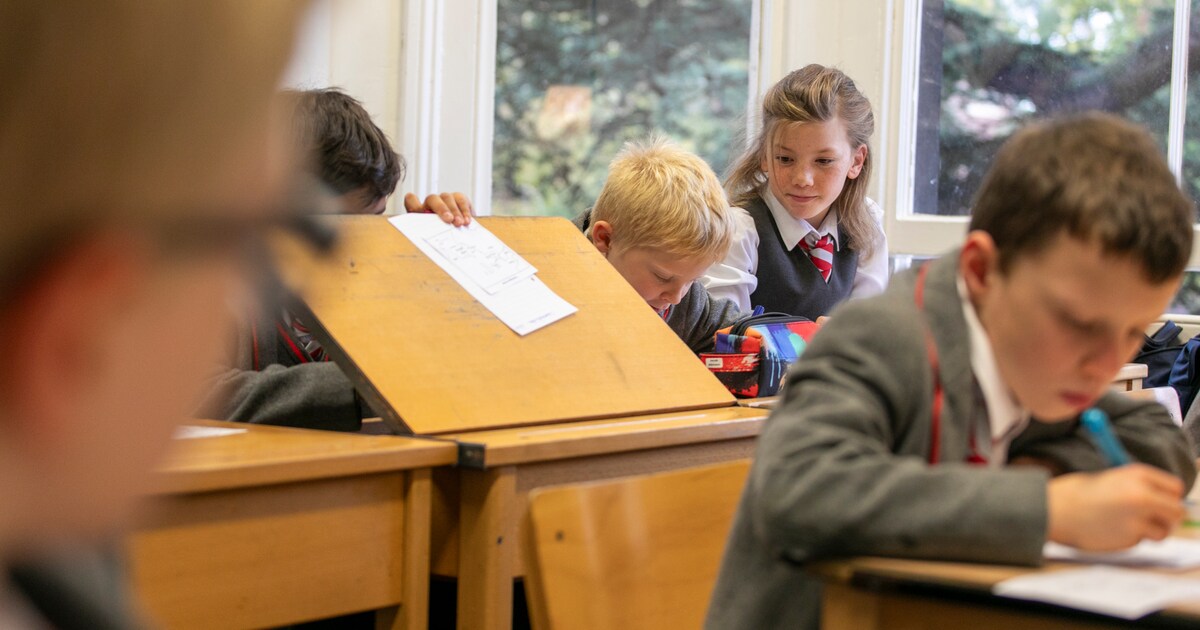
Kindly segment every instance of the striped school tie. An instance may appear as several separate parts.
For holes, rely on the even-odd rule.
[[[833,251],[833,237],[828,234],[819,238],[815,231],[810,231],[799,244],[822,275],[823,279],[828,283],[832,271]]]
[[[296,317],[285,311],[285,319],[296,336],[302,347],[314,361],[319,362],[328,361],[329,357],[309,329]]]

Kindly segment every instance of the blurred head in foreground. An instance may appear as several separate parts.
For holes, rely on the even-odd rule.
[[[276,218],[286,170],[271,147],[268,110],[304,2],[290,0],[175,2],[128,0],[63,0],[44,2],[0,0],[0,155],[0,327],[5,333],[6,360],[0,363],[0,554],[12,556],[67,540],[102,535],[121,521],[178,421],[183,417],[228,333],[219,323],[228,294],[240,281],[248,232]]]

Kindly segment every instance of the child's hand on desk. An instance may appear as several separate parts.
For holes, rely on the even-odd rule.
[[[1070,473],[1051,479],[1048,484],[1048,536],[1050,540],[1086,550],[1107,551],[1127,548],[1145,539],[1162,540],[1180,523],[1184,516],[1182,501],[1184,488],[1180,479],[1161,470],[1142,464],[1131,464],[1098,473]]]
[[[404,205],[407,212],[416,213],[435,213],[446,222],[455,226],[464,226],[470,223],[473,215],[473,208],[468,198],[461,193],[445,193],[427,196],[423,204],[414,193],[407,193],[404,198]]]

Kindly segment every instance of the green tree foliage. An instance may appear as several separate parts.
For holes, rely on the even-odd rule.
[[[965,215],[994,150],[1026,119],[1095,108],[1114,112],[1144,124],[1157,136],[1165,152],[1170,94],[1173,5],[1169,0],[951,0],[944,3],[942,38],[940,42],[942,62],[939,177],[937,214]],[[1200,107],[1189,110],[1188,127],[1200,134]],[[1200,146],[1186,158],[1200,166]],[[1194,194],[1200,182],[1199,176],[1188,182]],[[1193,28],[1193,41],[1200,43],[1200,28]],[[1200,70],[1199,62],[1189,68],[1193,74]],[[1193,55],[1200,51],[1193,43]]]
[[[492,211],[498,214],[571,216],[590,206],[602,186],[608,163],[626,141],[661,132],[705,158],[719,173],[725,168],[747,101],[751,2],[747,0],[499,0]]]
[[[1167,0],[946,0],[943,6],[941,39],[922,53],[926,55],[940,47],[943,74],[940,93],[938,200],[936,214],[969,215],[971,200],[996,149],[1026,119],[1060,113],[1098,109],[1114,112],[1143,124],[1157,136],[1165,154],[1169,112],[1174,12],[1174,2]],[[1193,2],[1188,55],[1188,88],[1182,181],[1192,198],[1200,196],[1200,82],[1194,78],[1200,73],[1200,1]],[[1200,313],[1200,273],[1187,273],[1171,311]]]

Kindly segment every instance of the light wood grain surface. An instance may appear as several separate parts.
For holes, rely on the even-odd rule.
[[[701,628],[739,497],[749,469],[748,459],[718,465],[605,482],[593,482],[538,490],[531,495],[524,549],[527,571],[526,590],[535,627],[559,630]]]
[[[710,443],[757,436],[768,410],[740,407],[724,408],[565,423],[554,425],[442,435],[460,444],[460,465],[479,468],[513,464],[520,464],[656,448],[685,444]]]
[[[454,443],[392,436],[367,436],[215,422],[196,422],[206,427],[244,429],[244,433],[178,440],[156,476],[155,491],[147,500],[126,545],[133,590],[151,617],[166,628],[253,628],[291,624],[359,611],[377,610],[381,628],[422,629],[427,620],[432,480],[429,466],[453,463],[456,456]]]
[[[153,476],[152,492],[158,494],[207,491],[393,470],[401,470],[452,464],[457,460],[457,446],[449,441],[390,436],[371,436],[206,420],[187,423],[191,425],[246,430],[241,433],[212,437],[174,440],[165,460]]]
[[[904,599],[905,588],[946,589],[975,594],[980,597],[980,606],[964,606],[936,601],[936,597],[927,595],[924,599],[932,611],[938,606],[960,607],[958,623],[993,618],[971,628],[1004,628],[1002,619],[1023,618],[1021,628],[1086,628],[1101,627],[1085,621],[1072,621],[1054,617],[1051,611],[1035,622],[1038,615],[1022,608],[1028,606],[1019,601],[991,596],[992,586],[1004,580],[1028,574],[1076,569],[1083,565],[1075,563],[1051,562],[1042,567],[1029,567],[867,557],[817,563],[809,566],[809,570],[835,587],[826,592],[826,601],[838,599],[829,610],[844,621],[830,620],[826,611],[826,626],[834,629],[895,627],[895,602]],[[1173,605],[1162,615],[1177,622],[1200,624],[1200,600]],[[1200,577],[1200,569],[1187,570],[1135,568],[1135,570],[1196,579]],[[1177,529],[1176,535],[1194,538],[1200,537],[1200,531],[1193,527]],[[891,622],[867,623],[862,616],[865,610],[876,620],[891,618]],[[877,588],[868,589],[854,588],[855,584],[874,584]],[[927,624],[906,626],[938,628],[952,626]]]
[[[543,282],[580,311],[523,338],[507,328],[382,217],[338,217],[341,241],[333,255],[317,260],[301,248],[278,244],[279,255],[328,339],[327,348],[386,420],[416,434],[435,434],[734,405],[733,397],[570,222],[563,219],[486,217],[479,221],[536,267]]]

